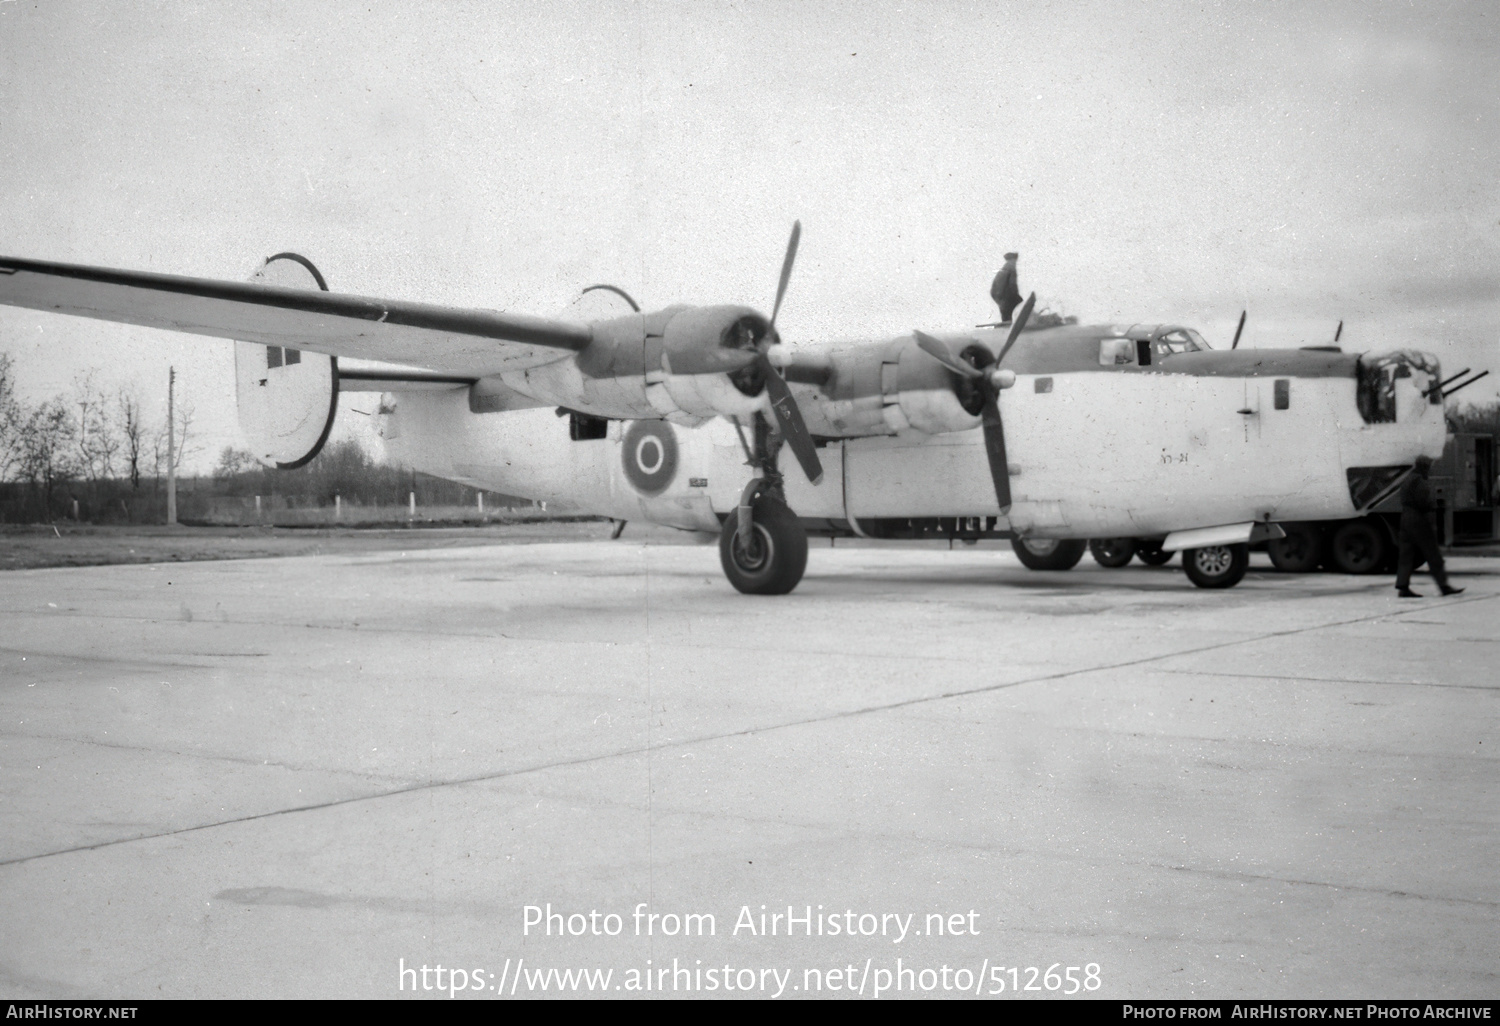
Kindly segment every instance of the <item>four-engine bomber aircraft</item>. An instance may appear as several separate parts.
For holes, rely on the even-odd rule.
[[[1182,550],[1187,574],[1199,587],[1232,587],[1246,572],[1248,543],[1282,534],[1276,522],[1356,517],[1389,494],[1419,455],[1441,456],[1446,424],[1437,359],[1411,350],[1362,357],[1333,349],[1212,351],[1195,330],[1176,326],[1081,326],[1041,317],[1028,328],[1034,293],[1011,325],[854,344],[782,345],[775,325],[796,255],[800,224],[793,229],[770,319],[745,305],[673,306],[644,315],[624,290],[602,285],[632,312],[587,324],[332,293],[312,263],[291,252],[269,258],[246,284],[0,257],[0,303],[236,340],[238,418],[253,452],[267,465],[293,469],[315,457],[329,435],[341,389],[380,392],[379,430],[392,457],[439,477],[617,518],[718,533],[724,573],[742,593],[786,594],[804,574],[809,536],[1010,538],[1023,563],[1036,570],[1074,566],[1089,539],[1160,539],[1158,554]],[[790,450],[800,470],[780,472],[782,447]]]

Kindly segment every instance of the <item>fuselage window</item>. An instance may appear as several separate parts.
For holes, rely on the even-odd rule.
[[[1117,337],[1101,338],[1099,345],[1099,363],[1104,366],[1130,365],[1134,363],[1134,348],[1130,339]]]
[[[1279,410],[1289,410],[1290,394],[1290,379],[1275,379],[1274,384],[1274,409]]]
[[[277,346],[270,346],[266,348],[267,368],[269,369],[281,367],[283,362],[283,355],[282,348]]]

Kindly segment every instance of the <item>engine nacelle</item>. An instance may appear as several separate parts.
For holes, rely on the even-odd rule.
[[[237,412],[242,433],[253,455],[266,466],[289,470],[302,466],[319,454],[334,424],[338,397],[338,373],[336,357],[294,349],[239,341],[235,343]],[[308,260],[295,254],[285,253],[268,258],[249,280],[279,286],[328,290],[322,276]]]
[[[676,411],[704,421],[715,416],[745,417],[766,406],[765,383],[757,366],[725,371],[712,370],[719,359],[732,359],[770,344],[771,327],[764,317],[749,307],[726,305],[706,307],[690,307],[677,312],[666,324],[661,337],[661,360],[653,362],[650,352],[652,339],[648,338],[648,395],[664,416]],[[654,374],[653,363],[659,363],[662,373]]]
[[[562,357],[548,364],[500,374],[501,381],[526,395],[598,416],[625,419],[662,418],[693,427],[719,415],[743,418],[768,406],[762,366],[747,366],[745,358],[772,344],[770,323],[753,309],[741,306],[688,307],[675,305],[646,315],[638,314],[596,322],[590,326],[594,341],[574,359]]]
[[[921,350],[914,341],[901,347],[898,361],[894,366],[887,362],[882,367],[883,414],[887,425],[894,431],[913,429],[930,434],[970,430],[980,425],[983,397],[972,383],[945,368]],[[960,358],[983,368],[993,362],[993,355],[984,347],[975,343],[961,351]]]

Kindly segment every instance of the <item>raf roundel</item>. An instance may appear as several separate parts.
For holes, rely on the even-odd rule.
[[[678,463],[678,448],[672,428],[665,421],[634,421],[625,433],[622,448],[623,468],[631,484],[641,493],[648,496],[659,495],[669,487],[675,476]]]

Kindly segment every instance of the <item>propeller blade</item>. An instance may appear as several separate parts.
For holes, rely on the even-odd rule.
[[[1341,336],[1343,324],[1342,320],[1339,320],[1334,339],[1335,344],[1339,342]]]
[[[786,382],[764,354],[760,354],[756,362],[763,374],[775,417],[783,437],[790,447],[809,480],[816,485],[822,480],[823,470],[811,435],[806,426],[796,402]]]
[[[1001,514],[1008,514],[1012,504],[1009,480],[1009,466],[1005,445],[1004,434],[996,396],[992,394],[986,400],[983,410],[983,427],[985,446],[997,498]]]
[[[674,355],[663,353],[662,360],[664,370],[671,374],[686,375],[732,373],[747,367],[760,357],[756,350],[716,348],[687,350]]]
[[[794,222],[787,248],[782,269],[770,324],[774,327],[789,281],[796,255],[800,238],[800,220]]]
[[[1001,363],[1024,329],[1035,304],[1036,295],[1033,291],[1028,297],[1015,319],[1007,340],[995,361],[996,367]]]
[[[1232,350],[1236,349],[1242,333],[1245,323],[1247,314],[1247,310],[1243,310],[1233,339],[1231,347]]]
[[[919,330],[913,330],[913,334],[920,348],[950,370],[962,376],[970,378],[978,378],[984,376],[982,371],[954,357],[949,350],[940,340]]]

